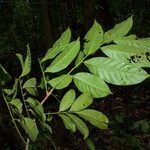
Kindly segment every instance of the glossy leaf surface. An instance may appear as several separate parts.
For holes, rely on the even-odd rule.
[[[89,132],[88,128],[84,122],[78,117],[74,115],[70,114],[67,115],[70,117],[72,121],[80,132],[84,135],[84,139],[85,139],[89,136]]]
[[[84,40],[85,38],[84,48],[83,53],[84,51],[85,55],[89,55],[91,54],[100,48],[101,45],[103,40],[103,30],[100,24],[97,23],[96,20],[95,20],[93,25],[90,30],[89,30],[85,36]]]
[[[69,117],[63,114],[60,114],[62,115],[58,115],[61,117],[66,128],[67,129],[72,131],[73,132],[77,131],[76,130],[76,128],[74,124]]]
[[[83,118],[88,121],[93,125],[101,129],[107,129],[108,127],[108,123],[109,121],[107,117],[102,113],[96,110],[90,109],[84,109],[84,110],[77,112],[76,113]]]
[[[104,40],[103,43],[111,42],[112,41],[116,38],[125,36],[130,30],[133,24],[133,20],[131,16],[130,18],[129,18],[126,20],[116,25],[115,26],[114,28],[106,32],[105,32],[104,36]]]
[[[93,101],[93,97],[89,94],[88,93],[84,93],[78,97],[73,103],[70,109],[70,111],[78,111],[86,108],[90,105],[91,105]]]
[[[70,75],[65,76],[67,75],[62,75],[60,76],[52,79],[48,82],[53,88],[58,89],[62,89],[66,87],[70,84],[72,80],[72,76]]]
[[[61,36],[55,43],[52,48],[48,49],[47,53],[46,54],[42,60],[42,62],[46,61],[46,60],[54,58],[55,56],[65,49],[65,46],[70,42],[71,36],[71,30],[68,28]]]
[[[56,57],[49,67],[46,68],[45,72],[49,72],[53,73],[58,72],[66,68],[74,59],[77,55],[79,51],[80,47],[80,43],[78,38],[76,41],[72,42],[69,44],[68,45],[64,51]]]
[[[95,57],[97,58],[93,58],[86,61],[85,62],[86,65],[93,74],[97,75],[103,80],[109,83],[111,83],[117,85],[129,85],[136,84],[141,82],[149,76],[144,70],[140,68],[130,64],[118,61],[117,61],[113,59],[102,57]]]
[[[102,50],[108,57],[113,58],[117,60],[123,61],[126,62],[137,65],[137,66],[144,67],[150,67],[150,50],[146,49],[147,48],[137,46],[135,47],[136,46],[122,45],[107,45],[109,46],[105,46],[101,48]]]
[[[63,111],[69,108],[72,104],[75,99],[75,97],[76,95],[74,90],[72,89],[70,90],[65,94],[60,103],[59,110],[59,111]]]
[[[78,73],[73,76],[73,80],[75,84],[80,91],[84,93],[88,93],[92,95],[95,98],[99,98],[107,96],[107,95],[111,94],[111,92],[109,88],[105,82],[97,76],[93,75],[89,73],[83,72],[79,73]]]

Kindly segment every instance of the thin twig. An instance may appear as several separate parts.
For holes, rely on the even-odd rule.
[[[42,106],[49,97],[52,93],[54,89],[53,87],[47,94],[43,100],[42,100],[41,104]]]
[[[50,136],[45,135],[45,136],[52,144],[54,148],[54,150],[57,150],[57,148],[55,144]]]
[[[27,137],[26,147],[25,145],[25,150],[28,150],[29,148],[30,139],[28,138]]]
[[[41,70],[44,82],[44,84],[46,91],[46,96],[48,94],[48,90],[47,85],[45,74],[41,63],[40,59],[38,59]]]
[[[55,88],[64,81],[65,78],[73,71],[81,64],[84,60],[85,59],[89,56],[88,55],[86,56],[74,67],[70,70],[60,82],[47,93],[45,97],[42,101],[41,104],[43,105],[45,102],[49,97],[52,93]]]
[[[13,122],[16,129],[20,137],[25,144],[26,144],[26,142],[23,137],[19,130],[14,118],[12,113],[11,110],[11,109],[6,99],[6,98],[2,92],[3,97],[8,109],[10,115],[12,119],[12,123]]]

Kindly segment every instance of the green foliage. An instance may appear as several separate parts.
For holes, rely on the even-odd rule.
[[[72,89],[70,90],[66,93],[61,101],[59,109],[59,111],[63,111],[69,108],[72,104],[75,99],[75,91]]]
[[[58,115],[62,120],[66,128],[74,132],[78,129],[83,135],[85,140],[89,135],[89,130],[86,121],[100,129],[107,129],[109,121],[106,115],[99,111],[89,108],[93,101],[93,98],[102,98],[112,94],[107,82],[116,85],[129,85],[136,84],[141,82],[150,76],[142,67],[150,67],[150,62],[149,55],[150,51],[149,38],[141,39],[137,39],[135,35],[125,36],[131,28],[133,23],[132,16],[125,21],[116,25],[114,28],[104,33],[101,26],[95,21],[94,24],[84,37],[86,41],[83,46],[83,51],[81,48],[80,38],[70,42],[71,36],[71,32],[69,27],[55,43],[53,47],[49,49],[45,56],[39,62],[42,74],[41,83],[37,84],[37,79],[33,77],[30,77],[31,65],[31,55],[29,47],[27,45],[27,54],[24,62],[22,54],[16,54],[20,61],[22,68],[22,72],[16,81],[12,89],[2,89],[4,99],[8,108],[14,124],[19,135],[26,145],[29,145],[24,139],[25,137],[29,138],[34,142],[37,138],[38,134],[43,132],[43,128],[47,130],[49,135],[53,133],[50,124],[54,115]],[[47,101],[53,93],[54,90],[58,90],[66,88],[70,89],[62,97],[61,101],[56,98],[60,103],[58,111],[52,112],[44,107]],[[1,78],[0,83],[4,84],[11,78],[1,65]],[[19,120],[27,135],[25,136],[21,134],[19,128],[15,122]],[[99,49],[107,55],[107,57],[93,57],[92,54],[97,52],[98,56]],[[42,101],[37,96],[40,87],[46,94]],[[134,56],[138,57],[137,62],[131,58]],[[92,143],[88,140],[87,142],[93,150]],[[121,118],[117,117],[118,122],[122,122]],[[83,66],[88,68],[83,70]],[[147,129],[144,126],[142,130]],[[76,65],[72,67],[73,63]],[[57,77],[53,78],[55,74]],[[73,84],[69,87],[68,87],[71,83]],[[26,78],[28,74],[29,78]],[[18,95],[18,91],[20,91]]]
[[[21,64],[22,65],[23,65],[23,68],[22,73],[20,77],[22,77],[26,75],[30,72],[31,68],[31,53],[29,47],[29,45],[27,45],[27,55],[24,63],[22,64],[22,60],[20,58]]]
[[[68,86],[72,81],[72,76],[70,75],[61,75],[61,76],[54,78],[47,82],[52,86],[52,87],[58,89],[62,89]]]
[[[104,38],[103,42],[106,43],[113,41],[115,40],[113,39],[119,38],[124,36],[129,32],[132,27],[133,23],[132,17],[131,17],[126,20],[116,25],[115,26],[114,28],[106,32],[105,31]]]
[[[70,114],[67,115],[71,118],[71,119],[73,123],[77,128],[84,136],[84,140],[85,139],[89,136],[89,130],[85,123],[78,117],[74,115]]]
[[[35,121],[33,119],[25,117],[24,119],[20,121],[20,122],[22,126],[25,130],[28,135],[29,135],[30,139],[34,142],[36,139],[39,132]]]
[[[48,72],[53,73],[58,72],[66,68],[73,60],[77,55],[80,49],[80,45],[79,40],[78,38],[76,41],[69,43],[66,47],[65,45],[65,50],[56,57],[49,67],[46,68],[45,72]]]
[[[73,79],[75,84],[80,91],[84,93],[89,93],[95,98],[99,98],[104,97],[110,94],[111,94],[111,92],[108,87],[106,83],[100,78],[97,76],[93,75],[89,73],[83,72],[79,73],[78,73],[73,76]]]
[[[0,85],[4,85],[6,83],[10,81],[11,77],[10,76],[2,66],[0,64]]]
[[[93,97],[89,94],[88,93],[84,93],[78,97],[73,103],[70,109],[70,111],[78,111],[86,108],[90,105],[91,105],[93,101]]]
[[[58,115],[61,117],[66,128],[67,129],[72,131],[73,132],[77,131],[76,130],[76,126],[75,125],[71,120],[72,119],[67,116],[63,114]]]
[[[71,30],[68,28],[61,36],[55,43],[52,48],[48,49],[48,50],[45,56],[42,60],[42,62],[46,61],[46,60],[54,58],[55,56],[65,49],[67,45],[70,41],[71,37]]]
[[[16,109],[13,110],[19,111],[17,112],[21,114],[22,112],[22,108],[23,104],[22,103],[20,100],[21,99],[14,99],[9,103],[14,106],[15,106]]]
[[[87,33],[85,36],[85,38],[84,38],[86,42],[84,44],[84,51],[82,51],[86,54],[84,55],[89,55],[93,53],[94,52],[99,49],[103,41],[103,30],[101,26],[95,21],[94,22],[94,23],[92,27]]]
[[[115,85],[130,85],[139,83],[146,79],[149,76],[146,71],[145,71],[139,67],[128,63],[126,62],[122,62],[118,60],[113,59],[104,57],[96,57],[98,58],[93,58],[89,60],[85,61],[85,63],[89,70],[94,74],[98,76],[103,80],[109,83],[111,83]],[[114,49],[116,50],[118,49]],[[116,55],[116,51],[115,52]],[[103,89],[104,91],[104,88]]]

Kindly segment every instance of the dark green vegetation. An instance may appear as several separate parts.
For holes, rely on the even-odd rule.
[[[150,93],[149,88],[149,79],[138,85],[130,87],[118,87],[111,85],[129,85],[139,83],[149,76],[142,68],[149,67],[149,38],[138,39],[136,36],[131,34],[135,33],[139,37],[144,37],[149,36],[149,28],[148,1],[120,1],[111,0],[109,4],[104,0],[99,1],[97,0],[93,1],[89,0],[83,1],[45,1],[16,1],[3,2],[0,6],[1,20],[0,62],[3,66],[0,71],[1,75],[1,87],[3,90],[3,95],[1,95],[0,117],[1,125],[1,145],[0,149],[23,149],[24,144],[21,140],[17,133],[13,123],[18,127],[23,137],[21,138],[31,138],[29,149],[62,149],[66,148],[71,149],[87,149],[87,144],[92,150],[91,138],[94,143],[96,149],[149,149],[149,136],[150,132],[149,125],[149,98]],[[96,112],[92,113],[96,116],[101,115],[97,120],[90,119],[82,115],[88,112],[92,114],[89,108],[103,112],[106,115]],[[134,15],[134,23],[131,31],[132,21],[132,17],[112,30],[103,33],[102,27],[106,31],[112,28],[117,23],[127,19],[130,15]],[[109,119],[109,125],[108,130],[99,130],[88,124],[85,120],[101,129],[107,128],[107,116]],[[66,128],[74,132],[76,127],[80,132],[73,134],[65,129],[60,117],[63,119]],[[89,131],[84,122],[88,125],[90,132],[90,139],[83,140],[80,131],[84,136],[85,139],[88,135]],[[84,118],[83,122],[74,116],[74,112]],[[47,90],[45,91],[51,95],[46,102],[45,92],[39,88]],[[16,120],[11,120],[7,107],[10,107],[10,111]],[[41,76],[45,77],[44,84],[39,85]],[[111,83],[109,86],[113,95],[107,96],[111,92],[104,81]],[[16,55],[21,60],[21,66],[16,59],[15,53],[21,53]],[[66,29],[64,36],[54,44],[55,42]],[[59,54],[49,67],[51,59]],[[93,23],[94,19],[96,19],[92,28],[87,34],[87,32]],[[77,57],[76,61],[72,61],[80,50],[79,56]],[[10,77],[7,73],[9,72],[12,78],[11,82],[7,83]],[[92,81],[89,86],[80,82],[83,81],[83,83]],[[51,87],[57,89],[51,94]],[[52,116],[54,111],[60,116]],[[32,70],[30,73],[31,67],[31,53],[32,55]],[[75,101],[75,92],[71,88],[75,89],[77,96]],[[92,97],[101,98],[93,101]],[[124,37],[130,29],[129,36]],[[65,76],[69,71],[71,71],[71,75]],[[69,26],[71,28],[72,36],[70,30],[66,30]],[[112,59],[101,57],[106,55]],[[77,39],[80,35],[80,45]],[[37,58],[43,58],[38,63]],[[95,75],[80,72],[90,72]],[[120,69],[125,68],[124,74]],[[21,54],[23,54],[24,61],[23,63]],[[86,94],[81,96],[80,91]],[[27,52],[27,56],[25,53],[27,43]],[[84,62],[78,67],[80,61]],[[103,65],[106,70],[102,72]],[[77,70],[71,70],[74,66]],[[42,105],[44,102],[44,114]],[[97,90],[92,88],[96,85]],[[53,134],[51,134],[51,128],[52,126]],[[69,58],[66,55],[70,52]],[[101,78],[94,78],[98,75]],[[101,28],[97,22],[101,23]],[[125,74],[130,70],[130,74]],[[102,51],[98,50],[101,46]],[[82,60],[85,56],[86,61]],[[60,91],[64,86],[66,88]],[[33,117],[36,121],[36,125],[33,119]],[[117,68],[118,64],[122,65]],[[71,36],[71,44],[69,42]],[[118,69],[117,73],[114,69]],[[13,79],[20,77],[14,81]],[[65,123],[66,119],[69,123]],[[146,69],[147,73],[150,70]],[[106,75],[111,74],[111,77]],[[37,95],[37,88],[39,92]],[[98,121],[102,123],[95,123]],[[89,105],[91,106],[86,110]],[[47,51],[53,45],[53,47]],[[95,83],[101,83],[100,85]],[[70,112],[68,112],[70,106]],[[43,57],[46,52],[47,54]],[[7,70],[6,72],[3,67]]]

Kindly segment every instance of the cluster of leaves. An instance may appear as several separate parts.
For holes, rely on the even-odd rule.
[[[41,83],[37,87],[37,82],[35,76],[25,81],[31,70],[31,53],[28,45],[27,48],[27,55],[25,61],[20,53],[16,55],[20,61],[22,68],[22,72],[20,76],[16,81],[12,89],[3,89],[3,97],[6,103],[15,126],[23,141],[27,144],[20,132],[17,125],[16,121],[19,122],[26,132],[28,137],[34,142],[37,138],[38,134],[44,129],[47,129],[52,134],[52,129],[50,125],[53,115],[58,115],[62,120],[66,128],[74,132],[78,130],[83,134],[85,140],[89,135],[89,130],[85,122],[86,121],[101,129],[107,129],[109,121],[107,117],[102,112],[88,108],[92,103],[94,98],[102,98],[107,96],[112,93],[107,84],[108,83],[125,86],[126,85],[133,85],[141,82],[150,76],[142,67],[150,67],[150,45],[149,38],[138,39],[135,35],[126,36],[132,26],[133,23],[132,16],[125,21],[116,25],[114,28],[104,33],[102,27],[95,20],[93,25],[85,36],[85,42],[83,46],[83,51],[80,47],[80,39],[70,42],[71,36],[71,32],[69,28],[67,29],[55,43],[52,48],[49,49],[46,54],[39,62],[42,74]],[[74,85],[74,89],[70,89],[63,97],[60,103],[58,112],[50,112],[52,111],[45,112],[43,105],[49,98],[52,94],[54,90],[62,90],[71,84],[72,81]],[[45,89],[46,95],[42,101],[37,100],[38,88]],[[1,82],[3,85],[10,77],[1,65],[1,71],[4,77]],[[85,72],[78,71],[78,67],[82,67],[81,64],[85,65],[89,71]],[[104,53],[106,57],[92,57],[92,54],[97,53],[99,56],[99,51]],[[67,72],[69,66],[75,58],[74,66],[71,70]],[[57,75],[58,72],[62,74],[58,77],[52,78],[52,74]],[[77,90],[78,91],[82,92],[77,98],[76,95]],[[62,72],[65,68],[67,73]]]

